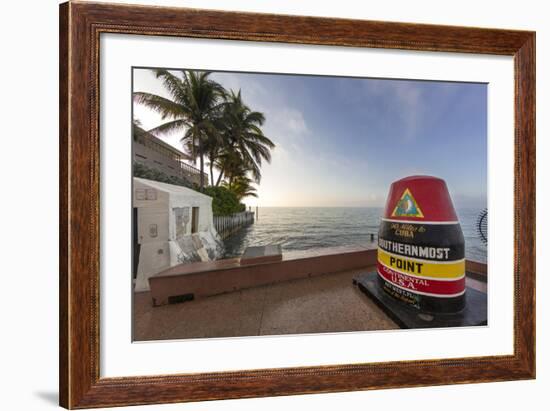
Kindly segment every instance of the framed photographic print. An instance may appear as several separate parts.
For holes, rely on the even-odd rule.
[[[70,2],[60,5],[60,404],[69,409],[524,379],[535,378],[535,32],[197,10],[193,9]]]

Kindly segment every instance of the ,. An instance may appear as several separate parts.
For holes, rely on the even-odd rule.
[[[60,130],[60,222],[60,404],[70,408],[130,405],[323,392],[535,378],[534,314],[535,144],[535,36],[533,32],[253,14],[72,2],[61,5],[60,26]],[[130,313],[131,235],[129,228],[122,242],[110,232],[107,223],[131,227],[131,197],[121,203],[104,201],[118,170],[128,170],[120,158],[131,159],[131,115],[119,115],[133,93],[129,81],[133,62],[123,58],[138,55],[141,62],[149,56],[146,49],[180,61],[171,68],[186,69],[184,59],[192,59],[205,53],[174,53],[174,48],[197,37],[201,47],[213,49],[209,65],[194,60],[193,67],[211,68],[226,43],[252,55],[257,69],[268,73],[273,67],[263,58],[265,49],[299,48],[293,69],[286,72],[317,72],[304,66],[312,60],[297,59],[305,54],[314,55],[322,49],[335,50],[324,62],[334,76],[343,75],[348,54],[360,58],[349,62],[350,68],[380,48],[429,51],[431,60],[452,60],[460,71],[457,80],[464,80],[465,58],[452,53],[467,53],[477,59],[480,53],[504,56],[513,75],[503,97],[508,108],[505,117],[491,109],[489,120],[509,118],[509,129],[499,136],[499,154],[504,161],[499,177],[506,182],[507,204],[514,213],[507,221],[491,214],[490,226],[512,224],[514,236],[509,239],[513,252],[504,257],[500,274],[515,289],[514,297],[501,299],[498,308],[509,307],[510,321],[504,327],[506,334],[500,339],[473,338],[445,339],[451,346],[440,345],[438,358],[419,350],[410,355],[401,350],[389,350],[390,343],[374,351],[363,348],[377,338],[400,339],[420,333],[437,339],[443,334],[467,334],[463,330],[354,333],[337,332],[339,336],[295,336],[291,338],[249,338],[208,341],[132,344],[129,328],[115,321],[114,314]],[[239,210],[247,180],[234,178],[230,185],[234,195],[206,186],[199,153],[203,154],[204,173],[210,173],[205,144],[196,149],[200,191],[209,191],[217,212],[231,214]],[[395,169],[407,159],[383,155],[372,141],[370,153],[386,162],[381,171],[389,177],[372,190],[386,190],[390,183],[408,174],[433,174],[446,180],[460,215],[454,182],[446,175],[432,170]],[[323,348],[325,344],[308,345],[307,356],[318,354],[310,363],[296,351],[296,341],[345,339],[352,334],[360,344]],[[410,77],[414,53],[382,50],[380,58],[399,53],[402,78]],[[343,161],[337,161],[350,172],[345,179],[337,179],[343,189],[358,175],[380,181],[375,169],[363,174]],[[201,301],[217,301],[215,296],[166,306],[179,307],[189,314],[203,313]],[[202,354],[192,347],[208,348],[225,342],[238,347],[228,356],[213,348]],[[225,308],[211,311],[224,317],[216,324],[238,317],[231,301]],[[121,260],[113,250],[127,249],[127,268],[105,272]],[[131,193],[132,177],[128,176],[109,192]],[[496,322],[489,327],[476,327],[474,335],[492,335],[501,325]],[[292,113],[282,113],[295,130],[304,130],[303,123]],[[251,358],[261,343],[279,340],[260,357]],[[127,214],[111,220],[103,218],[120,204]],[[411,149],[391,144],[393,154],[408,153],[407,158],[416,158]],[[118,156],[112,149],[114,142],[128,141],[126,152]],[[286,283],[287,303],[303,289]],[[308,177],[311,188],[326,188],[331,179],[315,180]],[[354,213],[340,209],[342,220],[355,227]],[[455,163],[472,160],[454,148],[437,152],[455,152]],[[312,245],[315,233],[327,227],[321,224],[301,239]],[[172,352],[169,358],[172,369],[164,369],[163,356],[151,353]],[[346,281],[346,292],[370,302]],[[317,119],[347,125],[317,111]],[[289,187],[303,175],[287,167],[295,178],[286,180]],[[339,280],[320,275],[328,289]],[[433,63],[425,68],[436,71],[441,79],[442,65]],[[262,167],[260,190],[266,185],[266,169]],[[139,358],[131,357],[136,348],[149,353]],[[112,279],[128,287],[115,292]],[[320,144],[309,144],[310,152],[319,153]],[[294,199],[316,199],[312,192]],[[361,135],[378,135],[373,126]],[[364,64],[364,75],[372,75],[369,64]],[[455,356],[474,352],[480,355],[467,358]],[[403,356],[396,361],[386,361],[397,353]],[[281,360],[271,368],[265,360]],[[254,111],[265,110],[248,100]],[[488,66],[478,63],[478,75]],[[150,307],[158,315],[165,307]],[[260,220],[267,215],[259,204]],[[427,161],[424,166],[436,166],[438,161]],[[293,219],[288,224],[304,231]],[[461,166],[460,176],[472,169]],[[339,144],[348,133],[337,134]],[[114,122],[124,131],[114,133]],[[275,227],[265,228],[267,233],[276,233]],[[107,92],[113,88],[120,92],[118,96]],[[407,225],[402,230],[417,235]],[[492,162],[489,177],[497,170]],[[314,102],[334,101],[317,97]],[[345,357],[330,357],[335,353],[344,353]],[[427,348],[415,344],[410,350]],[[474,124],[468,121],[457,121],[466,126]],[[499,239],[489,237],[489,246]],[[384,121],[389,128],[397,122]],[[275,303],[282,294],[274,292]],[[461,223],[466,237],[468,226]],[[132,293],[135,300],[144,294]],[[156,40],[154,51],[149,40]],[[326,308],[329,299],[321,298]],[[193,368],[198,363],[208,368]],[[294,355],[298,362],[287,361]],[[317,164],[325,160],[319,154]],[[255,301],[264,302],[258,294]]]

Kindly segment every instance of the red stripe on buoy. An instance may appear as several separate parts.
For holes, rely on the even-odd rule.
[[[445,181],[439,178],[428,176],[411,176],[392,183],[386,204],[383,217],[390,220],[409,221],[444,222],[456,222],[458,219],[451,200]]]
[[[419,278],[415,277],[395,271],[378,262],[377,265],[378,273],[382,278],[390,283],[402,288],[409,290],[414,293],[420,293],[438,297],[453,296],[459,295],[464,292],[465,286],[465,277],[458,280],[447,281]]]

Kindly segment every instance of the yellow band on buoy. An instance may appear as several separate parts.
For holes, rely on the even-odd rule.
[[[424,260],[409,258],[386,252],[378,247],[378,261],[382,264],[396,271],[419,277],[442,279],[459,279],[465,275],[465,259],[449,262],[439,262]]]

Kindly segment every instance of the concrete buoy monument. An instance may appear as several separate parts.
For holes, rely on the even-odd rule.
[[[409,177],[392,183],[379,230],[377,268],[381,285],[388,294],[415,307],[432,311],[449,312],[459,311],[464,307],[465,297],[465,260],[464,237],[445,182],[436,177]]]
[[[486,294],[466,287],[465,243],[463,233],[445,181],[439,178],[427,176],[411,176],[392,182],[379,227],[376,272],[363,274],[354,279],[354,283],[380,306],[395,321],[404,328],[480,325],[487,322]]]

